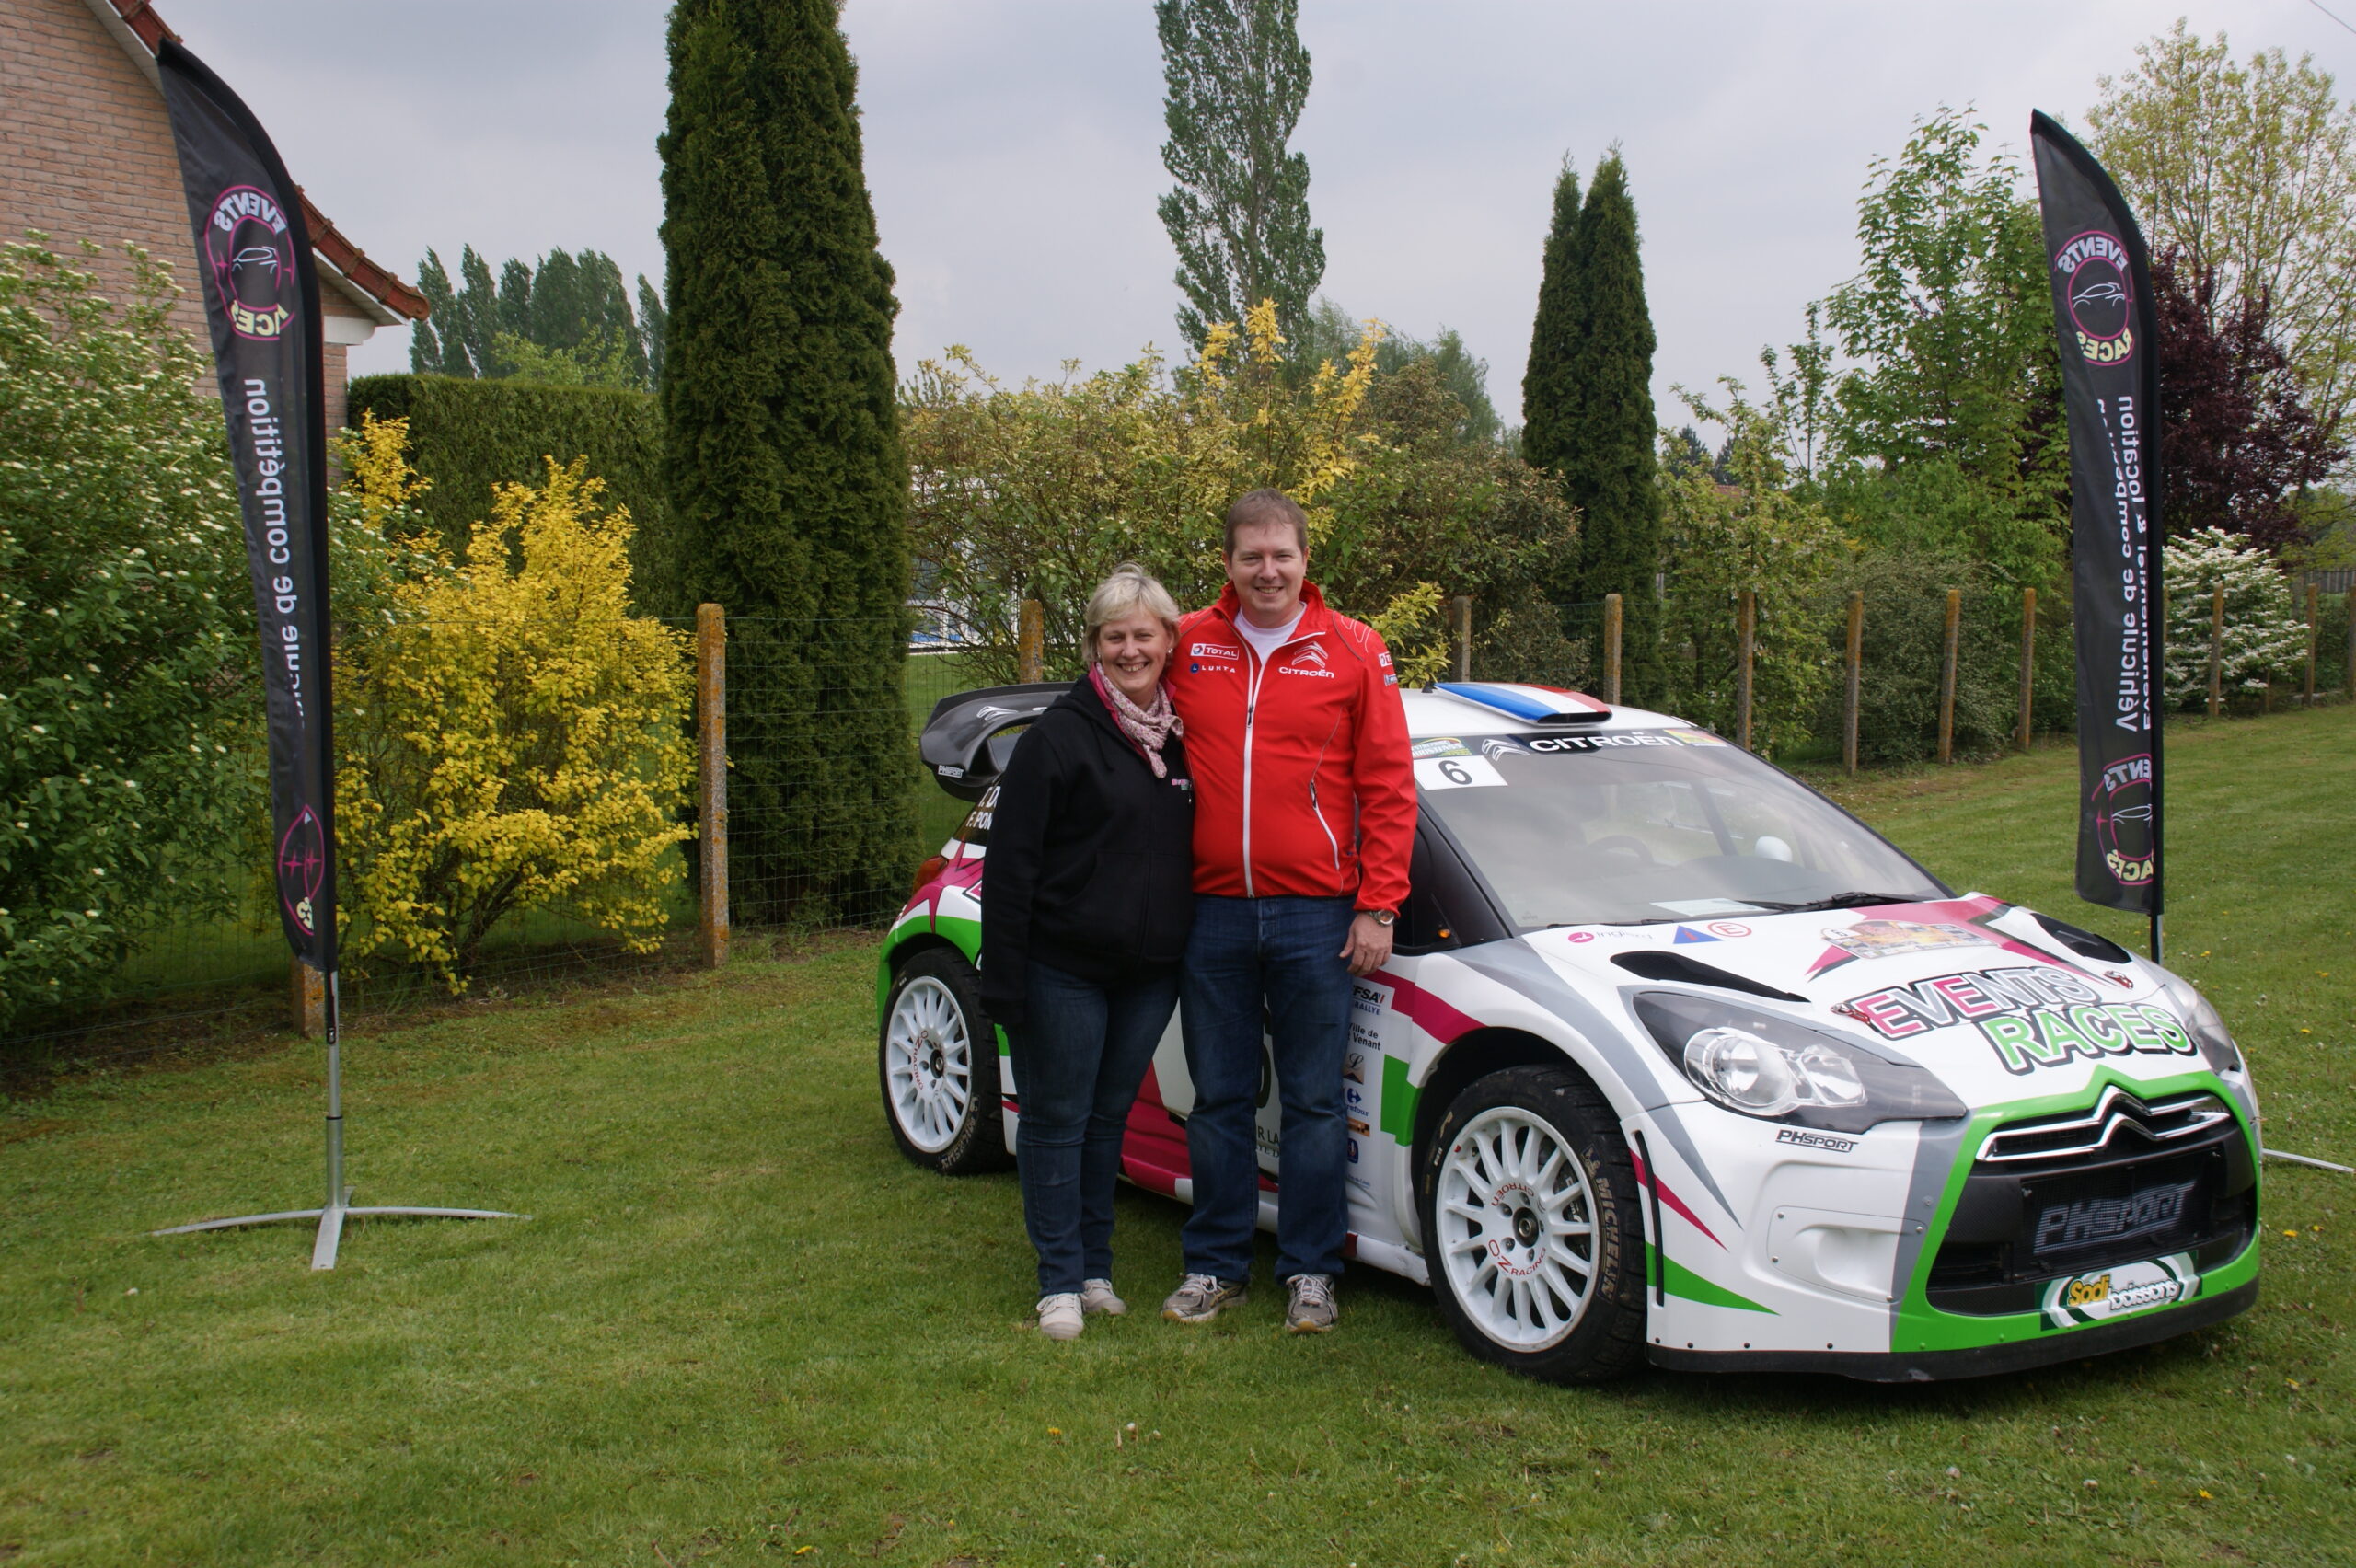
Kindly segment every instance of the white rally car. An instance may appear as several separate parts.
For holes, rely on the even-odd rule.
[[[1678,1368],[1820,1370],[1881,1381],[1989,1374],[2149,1343],[2235,1315],[2257,1298],[2258,1113],[2246,1067],[2217,1015],[2189,984],[2094,934],[1982,894],[1955,894],[1854,818],[1773,766],[1680,721],[1538,686],[1465,682],[1403,693],[1422,803],[1409,900],[1389,965],[1357,986],[1345,1075],[1351,1257],[1432,1286],[1441,1311],[1473,1354],[1556,1381],[1604,1378],[1644,1361]],[[976,804],[961,833],[928,863],[884,944],[878,984],[880,1085],[890,1127],[911,1160],[951,1174],[1004,1165],[1013,1146],[1021,1089],[976,997],[991,786],[1024,725],[1065,688],[1047,685],[967,693],[936,708],[920,749],[943,787]],[[1186,1202],[1191,1189],[1184,1124],[1194,1094],[1173,1021],[1133,1112],[1123,1164],[1130,1181]],[[1263,1227],[1280,1204],[1277,1104],[1263,1090]]]

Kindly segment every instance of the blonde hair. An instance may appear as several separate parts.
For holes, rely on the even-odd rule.
[[[1180,615],[1176,603],[1161,583],[1134,562],[1124,562],[1095,588],[1085,611],[1084,644],[1090,663],[1096,663],[1099,632],[1105,625],[1126,618],[1143,609],[1162,621],[1175,642]]]

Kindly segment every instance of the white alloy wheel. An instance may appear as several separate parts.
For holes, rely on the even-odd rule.
[[[1594,1290],[1598,1239],[1596,1197],[1583,1162],[1562,1132],[1530,1111],[1506,1104],[1482,1111],[1454,1133],[1440,1162],[1433,1206],[1439,1260],[1456,1301],[1481,1333],[1501,1348],[1526,1353],[1555,1345],[1577,1324]]]
[[[975,1090],[971,1036],[964,1008],[945,981],[927,974],[909,978],[893,1004],[885,1029],[885,1066],[888,1102],[895,1120],[908,1143],[926,1154],[939,1154],[955,1141],[972,1108]]]

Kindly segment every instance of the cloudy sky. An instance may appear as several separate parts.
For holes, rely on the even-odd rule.
[[[1451,325],[1491,366],[1492,395],[1515,421],[1553,174],[1566,155],[1584,171],[1618,142],[1638,202],[1664,416],[1672,385],[1755,373],[1759,347],[1798,336],[1803,308],[1855,269],[1854,202],[1872,159],[1900,149],[1914,119],[1944,104],[1974,104],[1997,138],[2020,147],[2033,106],[2077,122],[2103,76],[2132,68],[2135,45],[2186,15],[2197,31],[2227,31],[2238,55],[2267,46],[2306,52],[2356,90],[2356,38],[2309,0],[1953,0],[1936,6],[1877,0],[1694,0],[1683,5],[1558,0],[1301,0],[1315,82],[1296,139],[1311,163],[1312,218],[1325,232],[1327,294],[1418,336]],[[846,0],[843,23],[860,63],[869,179],[902,306],[895,351],[903,371],[954,341],[1008,378],[1126,362],[1147,342],[1173,345],[1174,259],[1153,209],[1162,190],[1160,63],[1149,0]],[[410,277],[429,245],[452,262],[467,242],[492,259],[594,247],[661,281],[657,137],[665,110],[664,6],[656,0],[162,0],[166,19],[256,107],[318,205],[375,258]],[[355,371],[406,369],[406,331],[385,331],[352,354]],[[2322,0],[2354,23],[2356,0]]]

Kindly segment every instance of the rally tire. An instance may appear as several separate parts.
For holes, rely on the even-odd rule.
[[[1588,1080],[1568,1066],[1523,1066],[1495,1072],[1471,1083],[1448,1108],[1419,1160],[1417,1190],[1426,1255],[1439,1311],[1471,1354],[1542,1381],[1598,1383],[1629,1373],[1644,1360],[1645,1257],[1638,1185],[1627,1144],[1608,1104]]]
[[[980,1003],[977,973],[960,952],[945,946],[919,951],[895,971],[877,1036],[879,1080],[886,1121],[901,1151],[912,1163],[945,1175],[962,1176],[1002,1169],[1010,1162],[1005,1149],[996,1034]]]

